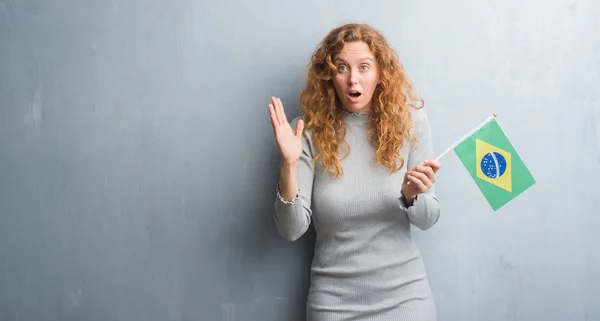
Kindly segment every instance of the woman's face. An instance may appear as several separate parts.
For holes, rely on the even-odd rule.
[[[348,112],[357,113],[363,112],[369,110],[371,106],[371,100],[379,79],[379,68],[375,57],[368,46],[365,42],[354,42],[346,43],[343,49],[334,59],[334,63],[337,68],[337,74],[333,80],[334,87],[338,96],[344,107]]]

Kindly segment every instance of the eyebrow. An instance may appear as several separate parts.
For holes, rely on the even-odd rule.
[[[374,60],[370,57],[365,57],[361,59],[358,61],[362,61],[369,60],[373,62]],[[334,59],[334,63],[335,61],[348,62],[342,58],[337,57]]]

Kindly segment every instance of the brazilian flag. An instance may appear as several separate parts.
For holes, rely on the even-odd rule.
[[[496,121],[492,119],[455,147],[454,151],[478,186],[492,208],[494,212],[536,183],[535,180]]]

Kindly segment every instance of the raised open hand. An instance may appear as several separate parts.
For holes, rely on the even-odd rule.
[[[293,165],[297,163],[302,153],[302,144],[301,139],[304,126],[304,122],[300,119],[297,124],[295,131],[290,125],[284,112],[283,104],[279,98],[272,97],[272,102],[269,106],[270,117],[275,137],[284,163],[288,165]]]

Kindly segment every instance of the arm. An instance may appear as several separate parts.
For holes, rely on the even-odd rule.
[[[274,204],[274,219],[278,233],[285,239],[289,241],[294,241],[301,237],[307,230],[311,222],[311,203],[312,187],[314,175],[313,170],[313,158],[311,154],[310,147],[306,133],[302,138],[302,154],[299,159],[297,164],[288,164],[282,163],[280,166],[280,177],[276,192],[276,198]],[[294,129],[299,118],[296,118],[290,124]]]
[[[438,222],[440,214],[440,208],[438,200],[435,194],[434,184],[426,192],[419,194],[413,199],[406,199],[402,194],[399,200],[400,208],[406,212],[409,221],[417,227],[423,230],[427,230]],[[418,138],[418,142],[417,147],[411,150],[407,160],[407,170],[418,165],[422,165],[424,161],[433,159],[433,154],[432,139],[429,121],[426,113],[422,110],[415,110],[412,115],[414,128]]]

